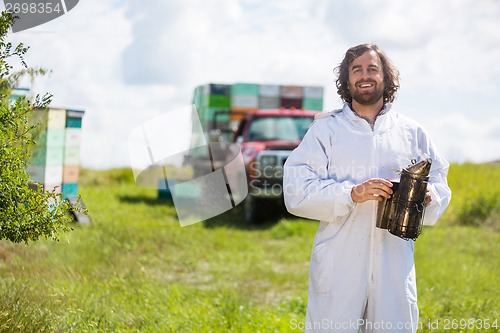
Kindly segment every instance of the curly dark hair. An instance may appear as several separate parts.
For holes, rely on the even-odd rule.
[[[334,73],[336,73],[337,77],[336,83],[337,91],[343,101],[350,103],[352,102],[352,97],[348,89],[349,71],[349,65],[357,58],[367,51],[373,50],[377,53],[381,61],[383,67],[385,88],[383,96],[384,103],[393,102],[396,97],[397,90],[399,89],[399,73],[385,53],[375,44],[360,44],[360,45],[352,47],[348,49],[342,62],[334,69]]]

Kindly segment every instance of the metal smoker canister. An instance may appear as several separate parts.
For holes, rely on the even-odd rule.
[[[406,168],[402,168],[400,183],[393,182],[393,194],[391,198],[380,201],[378,206],[376,227],[384,229],[388,229],[390,233],[404,239],[411,239],[415,240],[421,233],[423,219],[425,211],[425,199],[432,160],[429,158],[418,163],[413,159],[412,164]]]

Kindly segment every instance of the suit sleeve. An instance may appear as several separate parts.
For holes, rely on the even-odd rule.
[[[283,183],[284,199],[287,210],[291,213],[301,217],[328,222],[334,222],[340,218],[348,215],[352,210],[355,204],[351,197],[351,190],[354,184],[348,181],[339,182],[328,175],[328,161],[334,135],[328,125],[328,119],[322,119],[313,123],[300,144],[291,154],[285,163]]]
[[[451,190],[448,185],[447,180],[447,176],[449,168],[449,164],[437,151],[434,145],[428,136],[422,131],[420,134],[420,138],[421,148],[424,154],[431,157],[432,163],[428,185],[428,189],[430,190],[432,201],[426,208],[423,224],[433,226],[442,215],[448,206],[451,199]]]

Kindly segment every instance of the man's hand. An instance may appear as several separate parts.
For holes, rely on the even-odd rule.
[[[424,203],[425,203],[425,206],[428,206],[430,204],[432,200],[431,193],[429,189],[427,189]]]
[[[385,198],[390,198],[393,192],[391,188],[393,186],[391,182],[385,179],[379,178],[372,178],[360,184],[354,186],[351,191],[351,196],[353,201],[357,203],[361,203],[370,200],[376,200],[381,201]]]

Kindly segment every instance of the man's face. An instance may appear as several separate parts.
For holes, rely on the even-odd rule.
[[[357,58],[353,60],[349,67],[349,90],[353,100],[363,105],[372,105],[379,101],[383,96],[385,88],[384,79],[384,75],[381,60],[374,50],[367,51]]]

